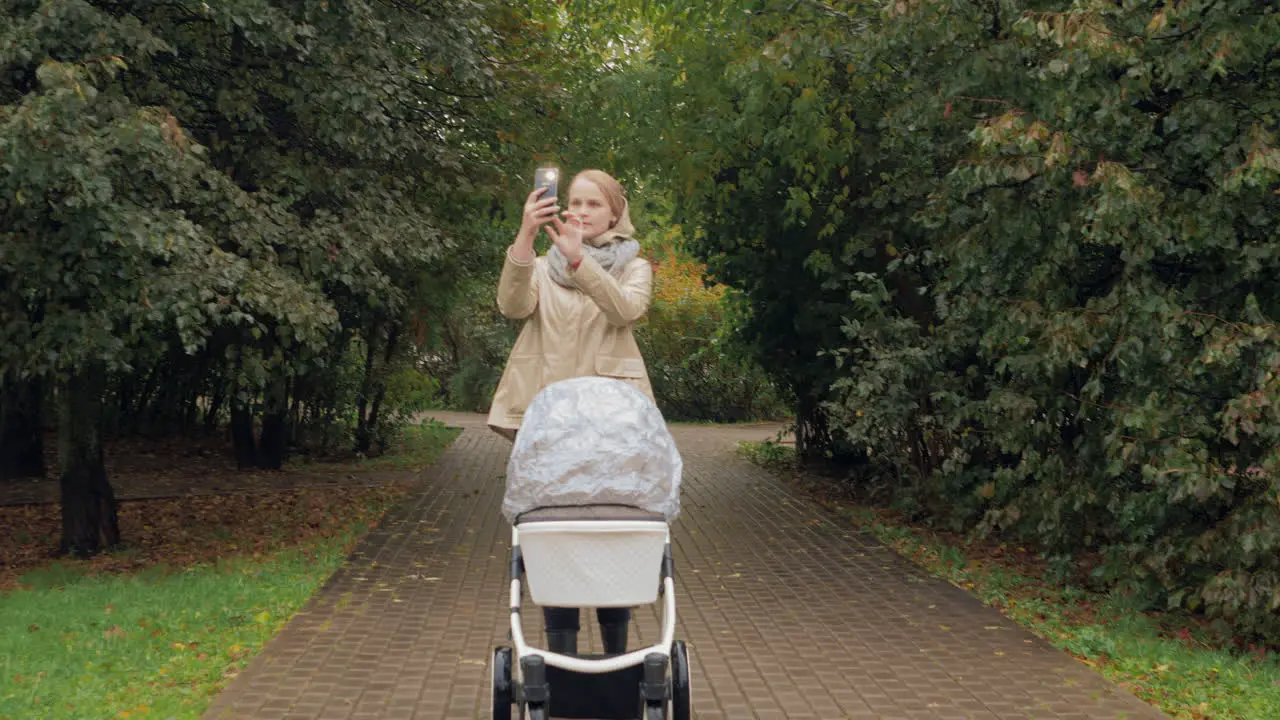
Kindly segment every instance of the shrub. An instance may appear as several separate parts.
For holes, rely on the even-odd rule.
[[[734,343],[732,319],[724,286],[708,286],[704,281],[705,266],[681,255],[673,248],[664,248],[651,260],[655,266],[655,283],[652,305],[647,316],[636,328],[637,339],[646,362],[657,401],[667,419],[674,420],[733,422],[780,418],[786,413],[786,403],[760,367],[748,359]]]

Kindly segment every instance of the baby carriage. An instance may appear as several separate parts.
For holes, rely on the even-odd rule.
[[[689,660],[685,644],[675,639],[675,589],[668,522],[678,514],[682,462],[659,411],[645,395],[621,380],[589,376],[552,384],[539,393],[527,409],[509,461],[503,513],[512,524],[510,603],[510,646],[496,647],[492,664],[492,718],[509,720],[515,711],[521,719],[592,718],[603,720],[688,720],[691,716]],[[623,608],[662,602],[662,629],[657,643],[627,653],[561,654],[530,645],[521,622],[522,591],[526,581],[534,604],[546,607]]]

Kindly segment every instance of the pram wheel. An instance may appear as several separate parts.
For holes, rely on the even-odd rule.
[[[671,698],[672,720],[691,720],[691,700],[690,669],[686,644],[684,641],[676,641],[672,646],[671,659],[672,694]]]
[[[513,695],[512,690],[512,649],[508,647],[499,647],[494,650],[491,676],[492,698],[491,717],[495,720],[511,720],[512,716]]]

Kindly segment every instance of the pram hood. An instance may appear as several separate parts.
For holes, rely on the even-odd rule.
[[[526,410],[508,463],[503,515],[513,524],[520,514],[540,507],[609,504],[627,505],[662,514],[670,521],[678,515],[682,460],[659,409],[644,394],[621,380],[591,376],[552,383],[537,394]]]

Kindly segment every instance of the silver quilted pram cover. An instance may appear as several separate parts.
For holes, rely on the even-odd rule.
[[[526,410],[508,463],[503,515],[513,524],[521,513],[541,507],[609,504],[626,505],[662,514],[670,521],[678,515],[682,460],[659,409],[643,393],[621,380],[591,376],[556,382],[541,390]]]

